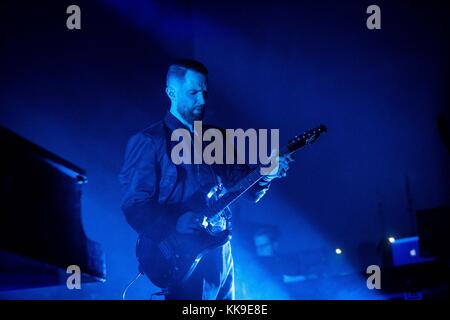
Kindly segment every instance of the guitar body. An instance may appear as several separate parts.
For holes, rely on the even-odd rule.
[[[222,224],[220,228],[214,227],[214,223],[219,221],[223,223],[226,221],[224,215],[229,212],[227,208],[218,212],[216,220],[212,218],[211,214],[216,212],[210,210],[214,205],[222,196],[226,192],[222,185],[220,188],[215,186],[207,193],[199,191],[195,193],[181,206],[175,206],[170,208],[177,217],[188,211],[200,213],[209,214],[210,222],[201,229],[189,234],[181,233],[177,232],[174,228],[167,230],[167,235],[161,240],[156,241],[148,237],[141,235],[138,240],[136,248],[136,253],[140,266],[140,270],[150,279],[152,283],[161,288],[168,288],[181,284],[189,278],[204,255],[213,250],[224,245],[231,239],[231,232],[225,228],[225,224]]]
[[[192,234],[182,234],[176,231],[172,231],[168,236],[161,241],[157,242],[147,238],[141,237],[137,244],[137,254],[140,265],[141,272],[145,273],[152,283],[161,288],[168,288],[182,283],[189,278],[204,255],[210,251],[226,244],[231,238],[231,233],[227,230],[214,234],[209,233],[206,229]]]

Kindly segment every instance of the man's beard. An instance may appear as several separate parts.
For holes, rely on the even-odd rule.
[[[203,119],[204,115],[205,108],[204,105],[201,109],[201,111],[197,111],[197,108],[188,109],[180,110],[178,111],[183,118],[183,119],[189,123],[193,123],[195,121],[199,121]]]

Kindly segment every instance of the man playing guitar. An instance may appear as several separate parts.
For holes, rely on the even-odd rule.
[[[197,211],[195,205],[184,206],[188,203],[196,203],[192,199],[204,201],[204,196],[211,198],[211,190],[222,192],[251,172],[250,166],[239,164],[208,165],[204,164],[185,164],[175,165],[171,159],[171,149],[174,144],[171,140],[171,133],[178,128],[188,129],[193,136],[193,122],[203,119],[207,97],[207,79],[208,71],[204,65],[197,61],[185,59],[175,62],[168,68],[166,92],[171,102],[170,108],[163,120],[156,123],[130,138],[126,150],[125,160],[119,176],[124,193],[122,208],[128,223],[139,235],[140,241],[151,243],[163,259],[177,259],[184,253],[174,253],[173,246],[184,245],[196,234],[208,227],[222,231],[231,229],[230,213],[227,206],[222,211],[227,213],[208,220],[201,207]],[[234,272],[230,241],[226,240],[193,258],[195,262],[184,275],[181,281],[158,285],[167,289],[166,299],[234,299]],[[245,197],[257,203],[268,189],[273,179],[285,176],[292,158],[289,154],[279,156],[278,168],[269,174],[259,178],[251,186],[247,186]],[[168,267],[157,263],[157,254],[153,254],[145,246],[137,251],[142,273],[150,274],[152,268],[159,268],[155,273],[167,271]],[[171,240],[159,242],[172,232]],[[178,236],[186,238],[178,238],[186,240],[172,240]],[[174,245],[174,241],[183,242]]]

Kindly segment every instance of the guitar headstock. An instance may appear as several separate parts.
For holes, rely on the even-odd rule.
[[[306,145],[313,144],[319,137],[322,133],[326,133],[328,128],[324,125],[322,124],[312,129],[307,130],[301,134],[294,137],[288,142],[287,149],[288,149],[290,153]]]

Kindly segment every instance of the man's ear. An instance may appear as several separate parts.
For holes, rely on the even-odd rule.
[[[166,87],[166,93],[168,96],[170,100],[175,100],[175,92],[173,88],[171,87]]]

